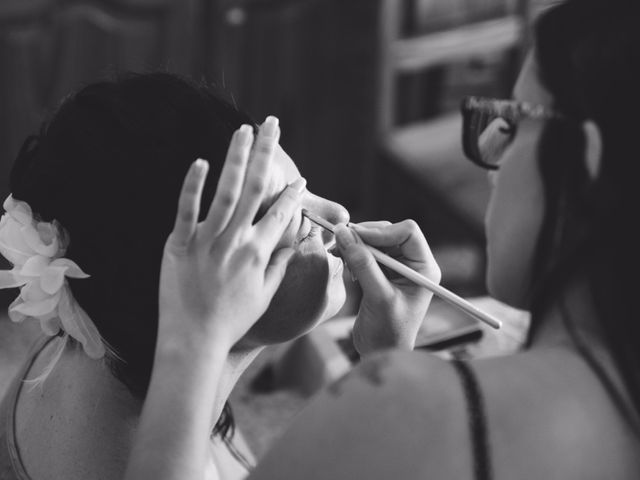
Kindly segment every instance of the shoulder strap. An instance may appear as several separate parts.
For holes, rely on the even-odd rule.
[[[485,413],[484,400],[478,382],[474,373],[470,366],[465,362],[460,360],[453,360],[453,364],[461,380],[465,397],[467,402],[467,406],[470,432],[472,441],[473,465],[476,480],[490,480],[492,477],[490,451],[488,440],[488,434]]]
[[[0,414],[5,418],[0,418],[0,427],[4,431],[0,431],[0,440],[5,439],[0,445],[1,450],[6,451],[10,465],[6,465],[1,468],[9,468],[13,471],[9,473],[0,471],[2,480],[6,475],[13,474],[17,480],[31,480],[28,475],[21,460],[19,451],[15,437],[15,411],[20,392],[22,388],[24,379],[33,364],[39,353],[54,337],[48,337],[44,336],[37,339],[32,346],[23,365],[16,375],[0,404]],[[0,458],[4,456],[4,452],[0,454]],[[8,479],[13,478],[9,475]]]

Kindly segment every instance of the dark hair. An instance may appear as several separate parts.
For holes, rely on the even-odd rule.
[[[74,296],[96,324],[102,336],[123,360],[110,359],[109,364],[114,374],[139,398],[144,398],[150,380],[157,333],[159,273],[164,244],[174,222],[180,188],[189,165],[197,158],[207,159],[211,166],[203,196],[201,215],[205,215],[213,196],[232,133],[243,123],[255,125],[250,117],[237,109],[212,87],[167,73],[127,74],[88,85],[67,97],[48,122],[43,125],[40,134],[26,140],[11,172],[11,192],[16,199],[26,201],[44,221],[58,220],[69,233],[70,243],[66,256],[76,262],[91,278],[70,282]]]
[[[545,127],[539,153],[539,164],[546,191],[546,215],[538,245],[536,293],[533,299],[533,335],[540,315],[558,300],[558,293],[576,274],[584,274],[589,284],[603,335],[636,409],[640,411],[640,326],[635,305],[638,272],[640,268],[639,239],[635,223],[639,201],[638,116],[640,112],[640,28],[640,4],[632,0],[569,0],[548,10],[537,20],[535,50],[540,81],[552,95],[557,109],[572,117],[573,121],[551,121]],[[602,162],[598,178],[592,181],[587,172],[583,158],[585,141],[581,121],[593,120],[601,131],[603,143]],[[600,370],[593,357],[574,333],[574,339],[590,364]],[[598,373],[615,399],[619,397],[602,371]],[[565,310],[565,321],[571,334],[573,328]]]

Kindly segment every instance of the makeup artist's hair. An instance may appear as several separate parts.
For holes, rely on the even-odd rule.
[[[95,323],[103,337],[123,360],[108,359],[111,370],[137,397],[144,398],[149,384],[157,335],[159,274],[164,244],[172,228],[176,213],[179,192],[189,165],[197,158],[207,159],[211,166],[203,195],[201,215],[205,215],[212,198],[232,134],[242,123],[255,124],[250,117],[237,109],[212,87],[166,73],[127,74],[88,85],[67,97],[38,134],[26,139],[12,169],[10,189],[14,197],[27,202],[44,221],[58,220],[70,234],[70,244],[66,255],[92,276],[88,279],[70,282],[73,294]],[[225,434],[233,426],[228,406],[216,429]]]
[[[640,165],[638,137],[640,106],[640,3],[635,0],[569,0],[550,9],[538,19],[535,29],[535,50],[541,82],[552,95],[556,108],[574,119],[546,123],[538,154],[539,164],[546,191],[546,215],[538,246],[536,292],[533,302],[533,336],[537,328],[539,315],[554,304],[560,307],[567,327],[580,351],[599,376],[617,404],[622,404],[621,397],[580,337],[558,296],[564,286],[578,275],[584,275],[589,284],[603,334],[636,409],[640,412],[640,324],[636,302],[640,256],[640,240],[636,223],[640,201]],[[585,167],[584,155],[585,141],[581,123],[588,119],[594,121],[601,130],[603,145],[599,177],[592,182]]]

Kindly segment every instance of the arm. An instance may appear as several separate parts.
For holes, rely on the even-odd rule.
[[[213,404],[219,388],[223,365],[231,348],[265,311],[283,277],[292,249],[273,251],[298,207],[305,182],[301,179],[286,189],[258,223],[253,222],[269,180],[270,167],[278,135],[277,123],[268,119],[261,128],[255,148],[251,148],[252,132],[249,127],[240,129],[233,137],[212,205],[204,222],[197,223],[202,190],[207,171],[207,162],[196,160],[187,174],[180,197],[175,227],[166,243],[161,272],[158,339],[153,373],[124,480],[143,479],[163,480],[204,478],[207,462],[207,449]]]

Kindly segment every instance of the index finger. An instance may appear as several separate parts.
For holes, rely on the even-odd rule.
[[[254,229],[256,235],[261,239],[261,243],[265,249],[272,251],[282,237],[293,216],[300,206],[301,195],[306,185],[306,180],[303,178],[299,178],[285,189],[271,206],[260,221],[255,224]]]
[[[406,220],[395,224],[372,227],[361,224],[351,224],[354,231],[368,244],[375,247],[397,247],[402,253],[406,260],[429,266],[437,265],[436,261],[425,237],[423,233],[415,221],[410,220]]]

